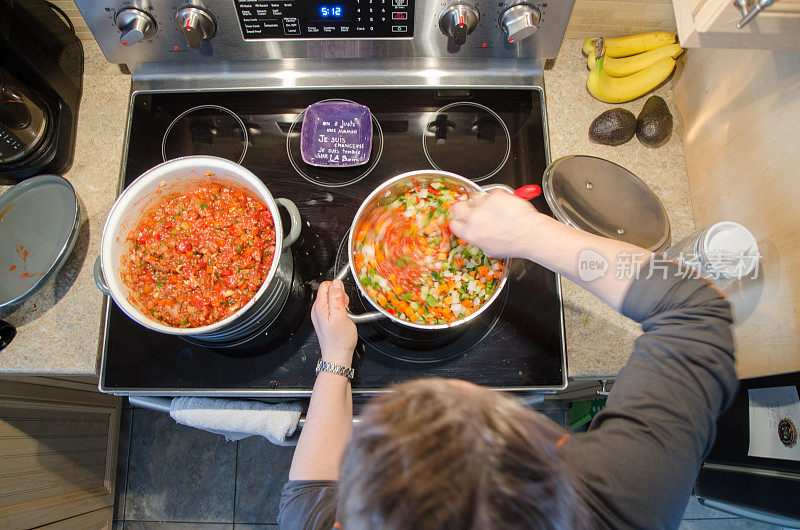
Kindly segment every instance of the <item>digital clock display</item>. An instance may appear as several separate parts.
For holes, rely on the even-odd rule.
[[[332,4],[326,3],[320,4],[316,3],[312,3],[308,6],[309,20],[323,22],[327,21],[334,22],[346,22],[351,20],[353,10],[352,6],[343,2]]]
[[[319,7],[319,14],[321,18],[334,18],[338,19],[342,18],[344,10],[341,5],[323,5]]]

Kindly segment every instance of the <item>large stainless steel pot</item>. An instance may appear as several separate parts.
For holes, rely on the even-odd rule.
[[[357,273],[354,262],[354,239],[360,225],[375,209],[383,207],[392,202],[399,196],[405,194],[412,184],[439,181],[462,187],[472,193],[482,193],[497,189],[502,189],[514,194],[514,189],[499,183],[482,187],[470,180],[457,174],[436,170],[419,170],[401,174],[390,179],[374,190],[364,201],[357,212],[352,223],[348,238],[348,266],[338,273],[336,278],[343,279],[350,272],[356,280],[355,282],[362,295],[377,311],[360,314],[347,313],[355,323],[371,322],[385,318],[406,327],[427,330],[448,329],[463,325],[477,318],[497,299],[505,285],[509,272],[511,259],[504,259],[504,272],[497,288],[489,299],[477,310],[464,318],[445,324],[419,324],[404,320],[389,313],[367,294],[366,289],[357,279]]]
[[[229,160],[210,156],[189,156],[164,162],[142,174],[120,195],[110,211],[102,233],[100,256],[95,263],[95,280],[99,289],[111,297],[121,310],[138,323],[150,329],[167,334],[187,336],[209,342],[227,342],[244,337],[270,322],[278,315],[288,295],[292,276],[293,262],[290,247],[300,235],[301,223],[299,211],[292,201],[282,198],[274,199],[262,181],[247,169]],[[211,325],[192,328],[179,328],[167,326],[151,319],[128,301],[128,288],[121,280],[119,271],[122,257],[129,251],[126,235],[135,229],[143,215],[163,198],[188,191],[197,185],[209,181],[224,183],[249,190],[262,200],[271,213],[278,237],[284,233],[278,205],[284,206],[291,217],[290,233],[283,238],[277,237],[274,258],[265,282],[250,301],[232,315]],[[205,177],[207,172],[214,173],[213,177]]]

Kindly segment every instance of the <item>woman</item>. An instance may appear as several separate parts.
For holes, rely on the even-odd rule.
[[[425,380],[404,383],[370,402],[353,433],[351,385],[344,369],[350,367],[358,334],[345,312],[348,300],[340,281],[323,283],[311,314],[326,364],[319,373],[281,502],[279,521],[282,528],[450,528],[678,527],[699,468],[714,439],[716,417],[728,406],[736,390],[730,308],[722,293],[687,269],[633,245],[580,232],[537,212],[528,202],[498,191],[454,205],[451,231],[492,256],[530,259],[585,287],[616,310],[641,323],[643,331],[628,362],[619,375],[604,410],[596,416],[588,432],[569,437],[562,428],[507,396],[461,381]],[[606,266],[601,274],[585,274],[588,261]],[[622,260],[633,274],[615,274],[615,265]]]

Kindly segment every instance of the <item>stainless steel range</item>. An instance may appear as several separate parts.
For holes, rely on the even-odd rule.
[[[319,350],[308,315],[316,286],[346,266],[345,240],[352,218],[364,198],[383,181],[405,171],[434,168],[455,172],[483,184],[502,183],[515,187],[539,183],[549,158],[542,65],[557,54],[573,2],[417,2],[413,0],[269,1],[246,0],[183,2],[77,0],[77,4],[109,61],[127,64],[134,78],[120,191],[144,171],[165,160],[191,154],[214,154],[241,163],[262,179],[274,195],[288,197],[298,205],[305,227],[292,249],[294,260],[291,293],[277,318],[253,334],[227,344],[207,344],[149,331],[130,319],[108,300],[100,390],[121,395],[301,396],[310,394]],[[451,332],[408,334],[379,323],[360,325],[353,393],[375,393],[393,382],[424,376],[458,377],[495,389],[518,391],[553,391],[566,387],[566,361],[559,277],[534,264],[515,260],[504,294],[480,318]],[[321,168],[305,164],[298,150],[303,110],[314,102],[332,99],[358,102],[369,107],[373,117],[373,147],[366,165],[347,168]],[[366,309],[353,284],[347,286],[354,312]],[[539,197],[534,206],[549,213],[546,203]]]

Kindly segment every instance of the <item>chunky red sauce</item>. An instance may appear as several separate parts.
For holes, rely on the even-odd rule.
[[[275,245],[275,231],[272,217],[266,206],[248,192],[218,184],[207,184],[186,194],[166,199],[141,220],[136,230],[128,235],[130,251],[122,265],[122,280],[130,290],[129,301],[155,320],[168,326],[188,328],[210,325],[233,314],[250,300],[265,281],[274,257]]]

